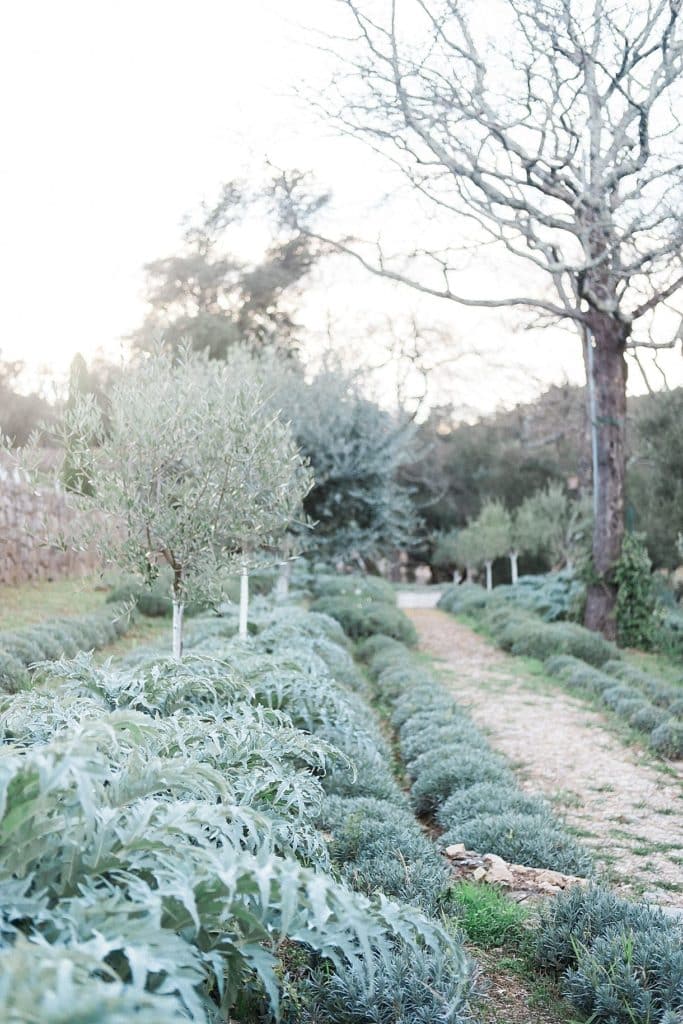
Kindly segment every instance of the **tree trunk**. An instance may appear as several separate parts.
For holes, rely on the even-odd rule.
[[[284,601],[288,598],[291,573],[291,561],[288,560],[280,564],[276,587],[275,597],[277,601]]]
[[[614,579],[614,568],[620,556],[624,529],[626,387],[627,369],[625,359],[625,346],[629,328],[616,318],[605,313],[592,312],[590,328],[594,343],[591,358],[594,421],[594,519],[592,553],[593,559],[593,578],[588,588],[584,624],[590,629],[601,632],[610,640],[616,637],[615,609],[617,588]]]
[[[183,643],[183,623],[184,603],[174,592],[173,599],[173,614],[172,637],[172,656],[176,661],[180,661],[182,657]]]
[[[509,557],[511,569],[511,581],[514,586],[518,581],[518,552],[514,551],[509,552]]]
[[[247,637],[249,598],[249,576],[247,567],[243,567],[241,571],[240,580],[240,594],[239,617],[239,637],[243,639]]]
[[[485,561],[486,581],[486,590],[490,592],[493,588],[492,579],[492,561]]]

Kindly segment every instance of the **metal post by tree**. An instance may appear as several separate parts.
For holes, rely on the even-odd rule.
[[[615,566],[623,539],[626,353],[637,346],[672,347],[681,337],[682,310],[675,304],[683,282],[681,201],[683,196],[683,130],[675,112],[683,75],[682,0],[636,0],[628,5],[592,0],[491,0],[482,19],[482,5],[466,0],[341,0],[353,30],[337,44],[342,68],[325,100],[325,111],[346,133],[358,136],[389,157],[411,183],[417,196],[438,215],[439,244],[408,246],[414,259],[394,258],[380,246],[336,240],[337,251],[348,252],[372,272],[464,306],[533,311],[535,327],[563,321],[590,335],[595,438],[598,471],[593,549],[594,577],[587,600],[586,625],[614,636]],[[459,244],[471,247],[484,243],[525,266],[525,290],[499,295],[501,275],[459,287]],[[451,217],[453,245],[441,244]]]

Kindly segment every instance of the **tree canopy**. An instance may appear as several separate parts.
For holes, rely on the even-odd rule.
[[[223,357],[232,345],[247,343],[255,349],[274,345],[286,351],[296,346],[295,306],[299,287],[320,255],[320,245],[300,228],[288,226],[280,213],[280,182],[286,181],[290,201],[296,202],[299,217],[304,224],[312,212],[324,205],[328,196],[308,193],[305,177],[297,171],[277,177],[260,191],[248,188],[242,181],[225,182],[215,203],[203,205],[198,220],[185,223],[181,251],[146,264],[148,311],[143,324],[131,337],[136,347],[149,351],[162,335],[165,343],[176,346],[186,339],[199,351],[207,350],[213,358]],[[245,225],[256,226],[257,236],[266,225],[270,236],[262,253],[250,261],[240,256]]]

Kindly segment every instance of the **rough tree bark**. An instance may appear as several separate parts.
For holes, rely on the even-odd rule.
[[[625,349],[628,333],[627,328],[614,317],[598,313],[591,320],[591,333],[595,341],[592,359],[592,383],[595,405],[595,420],[596,462],[593,481],[595,514],[592,549],[593,561],[593,577],[588,587],[585,617],[585,623],[588,628],[602,632],[610,639],[616,638],[616,624],[614,616],[616,593],[614,570],[620,555],[624,532],[625,436],[626,424],[626,386],[627,372]]]

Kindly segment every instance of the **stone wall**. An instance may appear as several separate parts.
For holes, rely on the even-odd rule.
[[[97,569],[98,559],[94,552],[63,551],[44,542],[47,536],[57,536],[74,513],[68,510],[64,495],[58,488],[33,489],[16,471],[0,465],[0,584],[13,584],[36,580],[48,580],[86,574]]]

